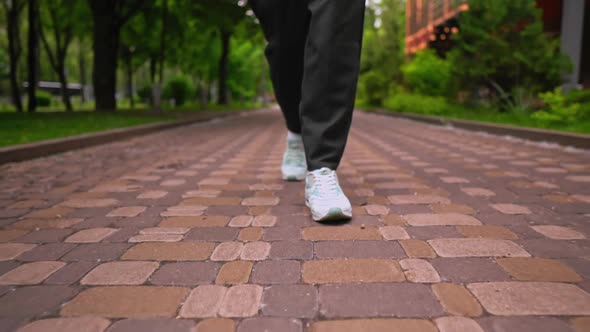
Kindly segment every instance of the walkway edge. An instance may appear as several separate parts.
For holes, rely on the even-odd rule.
[[[507,135],[539,142],[551,142],[566,146],[574,147],[582,149],[590,149],[590,135],[572,133],[568,133],[552,130],[504,125],[495,124],[476,121],[452,119],[434,116],[421,115],[412,113],[402,113],[383,110],[377,110],[369,111],[363,110],[366,112],[418,121],[436,125],[451,126],[463,129],[475,131],[481,131],[497,135]]]
[[[77,135],[54,139],[45,140],[31,143],[16,145],[0,148],[0,164],[22,161],[41,157],[72,150],[84,148],[151,133],[158,131],[210,120],[240,113],[245,111],[234,111],[230,112],[213,112],[201,113],[194,117],[187,119],[172,121],[160,122],[149,124],[108,130],[94,133]]]

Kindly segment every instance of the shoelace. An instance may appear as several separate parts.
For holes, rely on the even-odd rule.
[[[313,174],[313,182],[314,190],[320,192],[323,198],[335,198],[339,196],[338,182],[337,180],[336,173],[327,169],[321,169],[320,174]]]

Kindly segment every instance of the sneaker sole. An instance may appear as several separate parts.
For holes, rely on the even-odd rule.
[[[313,212],[306,199],[305,205],[310,209],[312,215],[312,219],[317,222],[328,221],[348,220],[352,218],[352,210],[343,210],[339,208],[332,208],[324,215],[319,215]]]
[[[291,175],[282,174],[282,178],[284,181],[295,182],[303,181],[304,180],[306,175],[301,176]]]

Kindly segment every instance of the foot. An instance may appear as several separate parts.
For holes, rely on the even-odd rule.
[[[310,208],[313,220],[318,221],[329,221],[347,219],[352,218],[352,208],[350,202],[342,190],[339,184],[336,172],[327,168],[323,168],[307,173],[305,192],[306,205]]]
[[[296,138],[291,138],[287,140],[287,146],[283,156],[281,171],[283,180],[290,181],[301,181],[305,179],[307,171],[307,166],[303,143],[302,139],[300,137]]]

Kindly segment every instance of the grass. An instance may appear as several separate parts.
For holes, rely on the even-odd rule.
[[[187,105],[187,106],[164,111],[158,114],[143,110],[127,110],[108,113],[98,113],[85,110],[68,113],[61,111],[41,111],[37,113],[20,113],[5,111],[0,113],[0,147],[33,142],[82,134],[99,132],[111,129],[129,127],[158,122],[176,120],[205,110],[195,110],[195,106]],[[233,104],[224,106],[210,105],[205,111],[225,112],[261,108],[262,104]]]
[[[590,134],[590,119],[580,117],[579,121],[565,122],[544,121],[539,119],[531,118],[531,111],[509,112],[501,112],[491,107],[470,108],[450,103],[443,98],[407,94],[403,93],[389,98],[385,101],[384,106],[386,110],[394,112],[409,113],[443,117],[444,118],[468,120],[525,127],[547,129],[576,133]]]

